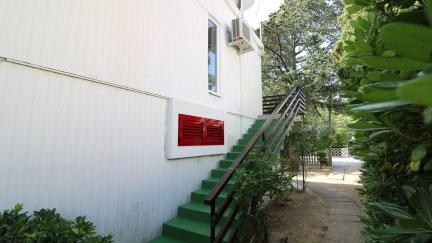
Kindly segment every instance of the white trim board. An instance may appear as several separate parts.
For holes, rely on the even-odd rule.
[[[169,98],[167,107],[165,143],[165,155],[167,159],[177,159],[182,158],[204,156],[221,154],[225,154],[227,150],[226,127],[227,113],[223,111],[188,101],[175,98]],[[220,120],[224,121],[225,127],[224,145],[198,146],[178,146],[178,114],[184,114]]]

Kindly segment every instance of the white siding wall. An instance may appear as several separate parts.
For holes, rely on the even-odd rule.
[[[45,208],[56,208],[66,217],[88,215],[102,233],[112,230],[117,242],[144,242],[159,234],[163,222],[176,215],[177,206],[189,200],[191,191],[200,187],[201,179],[207,177],[222,156],[213,156],[167,161],[164,156],[164,141],[167,99],[144,94],[150,92],[163,96],[175,97],[227,111],[229,115],[226,124],[227,146],[231,147],[261,112],[260,62],[258,54],[252,53],[240,57],[235,50],[227,46],[224,35],[220,35],[221,50],[220,54],[221,98],[207,93],[207,20],[210,14],[221,26],[220,33],[224,34],[225,25],[235,16],[224,0],[70,0],[66,1],[44,0],[0,0],[0,57],[27,63],[22,65],[0,60],[0,210],[11,207],[18,202],[24,203],[26,210]],[[98,80],[121,88],[90,82],[87,78]],[[85,77],[81,78],[56,73],[58,70]],[[27,66],[28,64],[54,70],[49,71]]]

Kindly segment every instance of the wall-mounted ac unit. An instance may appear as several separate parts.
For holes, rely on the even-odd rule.
[[[253,50],[253,47],[251,43],[251,30],[247,24],[246,24],[242,18],[239,18],[232,20],[232,36],[231,41],[229,45],[235,47],[239,50],[240,54],[242,54]]]

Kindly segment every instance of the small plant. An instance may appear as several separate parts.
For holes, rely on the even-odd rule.
[[[317,152],[317,156],[321,166],[324,165],[328,165],[328,160],[327,151],[323,150],[321,150]]]
[[[86,220],[85,216],[80,216],[73,220],[68,220],[61,217],[59,213],[56,212],[56,209],[43,209],[36,211],[31,216],[26,212],[22,212],[23,208],[22,204],[17,204],[13,209],[3,211],[0,215],[0,243],[37,242],[41,242],[52,243],[56,242],[73,243],[106,243],[113,242],[111,234],[105,236],[101,236],[96,233],[94,224]]]
[[[238,189],[236,190],[240,204],[242,205],[240,213],[240,229],[239,242],[247,242],[254,234],[256,242],[267,242],[268,236],[266,225],[266,221],[268,216],[264,208],[265,202],[277,198],[285,198],[293,191],[292,181],[292,177],[288,176],[288,171],[287,167],[281,165],[279,158],[272,162],[267,160],[264,156],[258,156],[251,154],[244,162],[242,166],[236,171],[235,180],[240,183]]]

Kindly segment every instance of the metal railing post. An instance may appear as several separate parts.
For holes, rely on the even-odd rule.
[[[210,224],[211,228],[210,243],[213,243],[215,240],[216,235],[214,222],[215,212],[215,201],[212,201],[211,206],[211,211]]]

